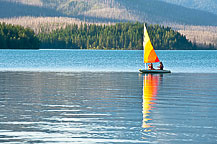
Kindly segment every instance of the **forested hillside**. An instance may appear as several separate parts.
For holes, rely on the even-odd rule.
[[[38,39],[35,35],[32,29],[21,27],[23,26],[18,26],[8,25],[4,23],[0,23],[0,48],[3,49],[38,49],[40,45],[39,39]]]
[[[26,28],[30,28],[33,29],[36,34],[40,33],[41,32],[50,32],[56,29],[65,28],[67,25],[78,24],[80,25],[82,21],[81,21],[78,19],[66,17],[31,17],[27,16],[27,17],[8,18],[0,18],[0,23],[3,22],[8,24],[19,25],[20,25]],[[88,24],[90,24],[89,22]],[[100,24],[102,24],[101,22]]]
[[[168,23],[191,24],[196,25],[217,25],[217,15],[199,10],[191,9],[157,0],[37,0],[33,2],[33,0],[0,0],[0,17],[6,17],[29,16],[64,16],[78,18],[81,20],[84,20],[92,22],[116,22],[135,21],[153,23],[163,24]]]
[[[60,30],[65,30],[66,26],[71,25],[75,23],[80,25],[81,22],[89,24],[98,23],[98,24],[107,23],[106,25],[113,25],[118,22],[133,22],[137,21],[143,23],[145,22],[151,24],[158,24],[172,27],[174,30],[178,30],[188,38],[194,44],[206,45],[206,47],[214,46],[217,47],[216,25],[217,26],[216,4],[216,0],[191,0],[193,1],[185,0],[0,0],[0,22],[4,22],[10,24],[21,25],[26,28],[30,27],[36,34],[41,33],[54,33],[53,29],[59,31],[57,32],[64,33]],[[197,28],[203,27],[203,30],[196,30],[186,29],[186,27],[190,27],[195,24]],[[49,40],[45,39],[43,45],[49,45]],[[180,29],[176,29],[176,25],[181,25],[185,28]],[[211,25],[215,32],[208,31]],[[113,46],[106,47],[104,43],[103,48],[109,48]],[[125,43],[126,48],[130,43]],[[95,44],[91,44],[92,49]],[[123,45],[118,44],[118,48]],[[76,46],[80,48],[82,46]],[[104,40],[104,42],[108,40]]]
[[[143,49],[143,24],[137,23],[117,23],[119,24],[105,26],[92,24],[93,25],[81,24],[80,26],[76,25],[70,25],[63,29],[59,29],[54,31],[50,33],[40,33],[39,38],[41,42],[41,48],[58,48],[81,49],[118,49],[139,50]],[[191,43],[183,36],[179,33],[174,31],[168,27],[162,27],[158,25],[149,25],[148,28],[151,40],[155,49],[165,50],[170,49],[170,50],[181,49],[196,49],[196,47],[193,47]]]
[[[209,12],[216,14],[217,14],[217,1],[215,0],[160,0],[162,1],[178,5],[183,6],[189,8],[201,10]]]
[[[42,6],[26,5],[21,3],[15,2],[9,2],[4,0],[0,0],[0,18],[10,18],[14,17],[31,16],[35,16],[39,17],[40,16],[46,17],[51,16],[63,16],[65,15],[60,12],[59,12],[54,9],[43,7]]]
[[[41,6],[43,6],[43,4],[41,0],[0,0],[2,1],[13,2],[20,3],[28,5]]]
[[[139,23],[120,23],[108,25],[92,24],[83,24],[77,21],[77,24],[71,24],[69,23],[65,25],[60,24],[56,25],[52,25],[54,29],[48,29],[51,25],[41,25],[41,29],[38,31],[37,35],[29,28],[25,28],[21,26],[16,25],[16,26],[10,24],[0,23],[0,48],[15,49],[25,49],[52,48],[75,49],[120,49],[133,50],[142,49],[143,33],[143,24]],[[165,27],[157,25],[149,25],[148,28],[151,40],[155,49],[165,50],[200,49],[214,49],[215,45],[207,43],[201,47],[201,42],[198,42],[199,46],[194,43],[201,39],[198,35],[195,39],[193,36],[197,33],[201,33],[206,34],[202,32],[205,27],[200,31],[196,31],[202,27],[197,28],[194,26],[193,28],[187,27],[185,31],[179,30],[180,32],[186,34],[191,39],[192,43],[186,39],[186,37],[168,27]]]
[[[215,26],[191,26],[175,25],[174,24],[173,29],[175,29],[182,34],[186,36],[186,38],[192,42],[194,44],[205,47],[213,47],[217,48],[217,27]]]

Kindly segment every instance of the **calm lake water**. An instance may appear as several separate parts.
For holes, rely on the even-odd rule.
[[[142,62],[142,51],[85,51],[77,50],[73,51],[67,50],[14,51],[6,50],[0,50],[0,143],[6,144],[19,143],[42,143],[51,144],[58,143],[62,144],[67,143],[85,144],[106,143],[154,143],[159,144],[208,143],[213,144],[217,142],[217,51],[157,51],[158,56],[164,63],[166,69],[170,69],[173,73],[161,75],[156,74],[152,75],[139,74],[138,71],[144,64]]]
[[[0,71],[42,71],[65,72],[138,72],[138,69],[144,68],[143,59],[143,51],[115,51],[93,50],[29,50],[0,50]],[[159,58],[164,64],[166,69],[170,69],[172,72],[179,73],[217,73],[217,51],[157,51]],[[157,65],[154,66],[157,67]]]

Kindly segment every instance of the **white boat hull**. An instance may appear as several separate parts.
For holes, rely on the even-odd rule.
[[[142,73],[171,73],[171,71],[169,70],[144,70],[140,69],[139,71]]]

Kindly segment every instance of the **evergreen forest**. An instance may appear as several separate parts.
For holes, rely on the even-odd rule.
[[[35,34],[34,31],[29,28],[25,28],[21,26],[17,25],[15,26],[10,24],[0,23],[0,48],[3,49],[39,49],[40,46],[40,42],[38,38]]]
[[[131,23],[119,23],[112,25],[99,25],[93,24],[69,25],[64,28],[54,30],[50,33],[44,32],[39,33],[38,37],[41,42],[40,48],[65,49],[114,49],[139,50],[143,50],[143,34],[144,28],[143,24],[137,22],[135,23]],[[180,50],[197,49],[197,47],[192,45],[192,43],[187,40],[186,37],[168,27],[165,27],[157,25],[149,25],[147,27],[149,34],[150,38],[155,49],[160,50]]]
[[[75,24],[67,25],[63,28],[52,30],[50,33],[46,30],[43,31],[43,26],[39,34],[35,34],[33,30],[29,28],[25,28],[21,26],[2,23],[0,23],[0,48],[3,49],[67,49],[94,49],[117,50],[143,50],[143,33],[144,25],[138,22],[134,23],[127,22],[129,23],[118,23],[109,25],[89,24]],[[148,25],[147,28],[151,41],[153,45],[156,50],[185,50],[202,49],[200,48],[186,39],[187,38],[178,32],[171,29],[173,28],[156,25]],[[212,46],[205,49],[214,49]]]

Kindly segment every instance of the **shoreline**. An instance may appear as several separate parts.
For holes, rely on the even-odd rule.
[[[124,49],[60,49],[62,48],[58,49],[39,49],[41,48],[37,49],[39,48],[33,49],[23,49],[16,48],[12,49],[0,49],[1,50],[82,50],[86,51],[87,50],[94,51],[98,50],[99,51],[144,51],[142,50],[138,50],[140,49],[136,50]],[[194,49],[185,50],[187,49],[172,50],[171,49],[163,50],[162,49],[158,50],[157,49],[154,51],[216,51],[217,49],[200,49],[194,50],[196,49],[192,50]]]
[[[12,71],[10,70],[6,70],[4,71],[0,70],[0,73],[19,73],[17,74],[22,73],[47,73],[45,74],[50,73],[60,73],[65,74],[63,73],[68,74],[86,74],[90,73],[91,74],[95,73],[100,74],[112,74],[110,73],[114,74],[115,73],[119,74],[121,73],[130,74],[134,73],[132,74],[145,75],[150,75],[148,74],[138,72],[140,71],[136,72],[131,71],[126,72],[118,71],[37,71],[17,70]],[[173,72],[169,73],[164,73],[166,74],[157,73],[149,74],[152,75],[165,75],[182,74],[210,74],[217,75],[217,72],[210,73],[206,72],[197,72],[199,73],[195,72]]]

